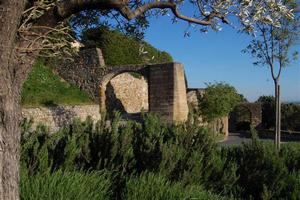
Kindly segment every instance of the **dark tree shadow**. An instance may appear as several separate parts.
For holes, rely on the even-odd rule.
[[[120,99],[117,98],[116,93],[113,87],[110,82],[107,85],[105,94],[106,96],[106,100],[105,105],[106,103],[106,108],[107,114],[111,115],[113,112],[117,110],[118,111],[123,115],[126,114],[128,114],[125,109]]]

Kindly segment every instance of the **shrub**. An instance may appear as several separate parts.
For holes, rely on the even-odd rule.
[[[280,199],[283,197],[289,199],[299,194],[299,189],[294,188],[299,185],[296,177],[298,177],[297,173],[289,173],[287,166],[292,165],[290,166],[296,167],[295,161],[289,164],[288,159],[276,150],[273,144],[263,143],[255,140],[249,143],[245,143],[240,147],[235,147],[224,149],[222,150],[223,156],[228,162],[236,162],[237,169],[237,173],[239,177],[237,182],[241,192],[241,197],[247,199],[251,198],[258,199]]]
[[[192,190],[191,194],[198,194],[191,188],[204,189],[225,196],[246,199],[279,199],[283,198],[292,199],[299,199],[300,189],[300,157],[298,144],[284,145],[281,151],[277,151],[272,143],[263,143],[258,141],[257,137],[253,136],[253,141],[240,146],[220,149],[214,141],[209,131],[190,123],[173,125],[165,123],[157,116],[145,115],[141,123],[131,122],[120,122],[120,115],[116,113],[110,124],[104,118],[94,126],[90,118],[84,121],[75,120],[74,123],[55,134],[47,134],[47,129],[42,126],[34,131],[30,131],[30,121],[23,124],[21,164],[24,168],[28,169],[28,176],[32,177],[44,174],[51,174],[57,171],[72,172],[78,171],[83,172],[107,170],[114,173],[112,179],[113,187],[111,188],[113,199],[121,199],[122,195],[133,199],[139,197],[139,193],[149,191],[155,193],[147,184],[148,178],[150,183],[159,187],[164,184],[169,186],[158,191],[156,198],[181,197],[188,190]],[[125,194],[126,184],[128,193]],[[136,187],[132,185],[139,183]]]
[[[127,181],[126,186],[126,192],[123,198],[130,200],[138,200],[142,199],[147,200],[164,200],[169,199],[176,200],[189,199],[210,200],[219,199],[217,200],[226,199],[219,196],[213,194],[204,190],[200,186],[192,185],[186,186],[180,183],[172,183],[162,176],[156,175],[152,173],[145,173],[138,177],[132,177]]]
[[[218,118],[220,118],[228,115],[237,104],[243,101],[245,101],[244,97],[240,94],[238,94],[235,88],[226,83],[222,82],[217,82],[213,84],[212,83],[208,83],[204,93],[200,98],[199,101],[199,109],[202,116],[205,121],[212,122]]]
[[[35,200],[39,199],[44,200],[87,200],[85,199],[94,200],[101,200],[110,199],[112,194],[111,190],[112,184],[110,178],[110,173],[104,171],[92,172],[88,172],[74,171],[70,172],[64,171],[57,171],[53,173],[40,173],[29,177],[27,170],[23,169],[21,172],[21,181],[20,185],[21,191],[21,199],[26,200]]]
[[[282,145],[281,151],[280,152],[280,156],[283,158],[289,172],[295,172],[300,171],[300,144],[298,143],[290,143],[288,144]]]

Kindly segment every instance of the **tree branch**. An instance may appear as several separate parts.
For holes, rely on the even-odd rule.
[[[125,6],[120,9],[120,14],[121,12],[122,16],[129,20],[133,19],[143,14],[147,11],[149,10],[158,8],[159,9],[171,9],[171,10],[176,17],[183,20],[188,21],[188,22],[202,25],[206,26],[211,24],[212,23],[208,20],[201,20],[181,15],[177,9],[177,7],[176,3],[169,1],[171,2],[154,2],[146,4],[140,7],[133,11],[127,6]]]
[[[96,9],[103,10],[115,9],[117,10],[126,5],[126,2],[121,0],[63,0],[58,2],[55,11],[56,16],[62,20],[67,18],[74,14],[84,10],[98,10]]]
[[[148,3],[139,7],[132,11],[128,4],[130,2],[123,0],[101,0],[103,1],[95,0],[64,0],[57,4],[56,13],[57,17],[63,19],[67,18],[73,14],[79,12],[83,10],[89,10],[93,9],[94,10],[99,9],[104,10],[113,9],[119,11],[124,18],[131,20],[139,16],[152,9],[170,9],[174,15],[178,18],[188,22],[197,24],[205,26],[211,25],[211,21],[213,18],[217,18],[221,19],[223,23],[229,24],[229,23],[225,16],[215,12],[213,12],[206,16],[202,19],[198,19],[191,17],[186,16],[181,14],[177,8],[177,4],[173,0],[167,1],[157,1]]]

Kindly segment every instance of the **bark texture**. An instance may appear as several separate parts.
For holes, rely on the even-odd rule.
[[[279,80],[277,79],[274,80],[275,90],[275,143],[276,147],[279,151],[280,148],[281,140],[281,108],[280,91],[280,87]]]
[[[19,189],[18,185],[19,181],[19,156],[20,152],[19,148],[20,144],[20,127],[19,129],[20,113],[19,101],[20,97],[20,80],[18,76],[18,59],[14,57],[16,54],[15,50],[16,42],[16,35],[21,16],[25,6],[25,1],[15,0],[2,0],[0,3],[1,10],[0,15],[0,90],[0,200],[14,200],[19,199]]]

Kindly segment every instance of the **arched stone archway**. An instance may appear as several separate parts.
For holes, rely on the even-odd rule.
[[[105,70],[105,74],[101,79],[99,86],[99,99],[100,107],[101,111],[105,111],[106,102],[106,97],[105,92],[107,83],[114,77],[122,73],[127,72],[136,72],[140,74],[145,77],[148,81],[148,92],[149,112],[157,113],[158,114],[168,121],[187,121],[188,110],[186,94],[186,90],[185,77],[183,66],[179,63],[163,63],[165,64],[143,65],[123,66],[111,67]]]
[[[105,63],[103,59],[101,50],[96,48],[97,49],[87,49],[80,52],[74,59],[74,61],[69,61],[58,67],[57,70],[62,77],[68,81],[78,86],[82,89],[88,92],[95,101],[99,102],[101,111],[105,110],[105,92],[107,83],[114,77],[125,72],[138,72],[148,79],[149,105],[149,112],[157,113],[163,118],[170,122],[181,122],[187,120],[188,110],[186,92],[186,85],[184,69],[182,64],[174,62],[172,63],[167,63],[147,65],[108,66],[105,66]]]
[[[249,112],[250,123],[249,126],[252,126],[257,129],[258,128],[260,128],[262,119],[262,115],[261,104],[259,103],[241,103],[236,106],[234,110],[238,108],[243,108],[247,111],[245,112]],[[230,115],[230,123],[229,128],[230,126],[230,131],[232,131],[236,130],[236,123],[234,119],[232,121],[232,118],[236,118],[238,116],[234,116],[236,115],[233,111]],[[246,113],[245,113],[246,115],[248,114]]]

